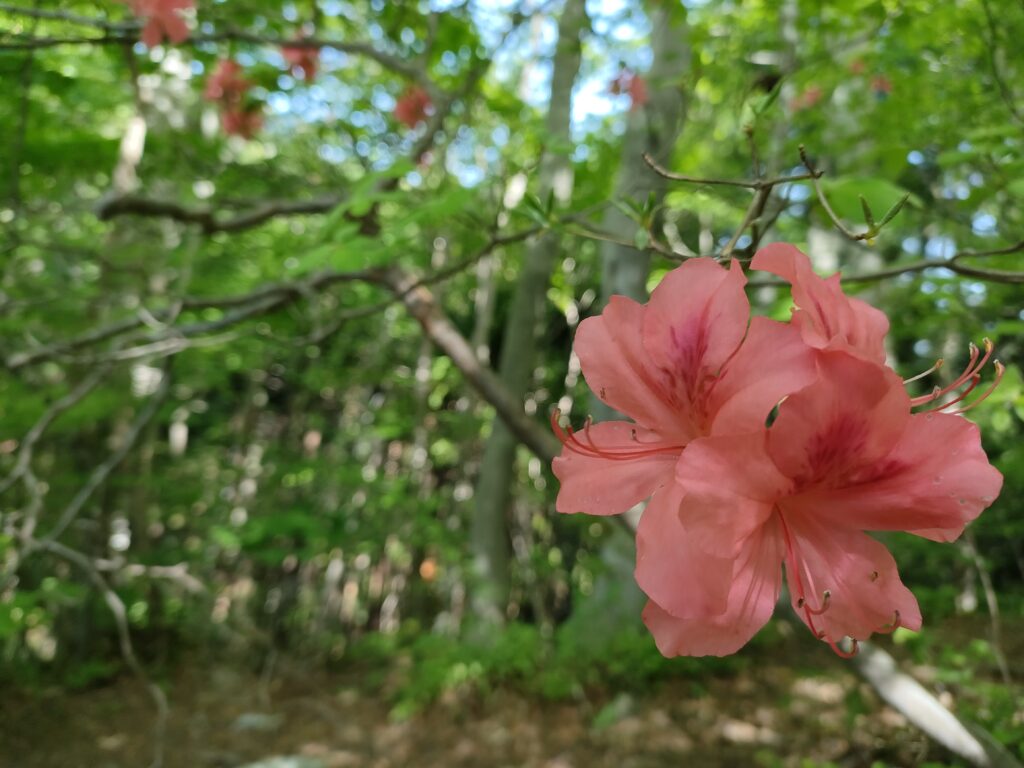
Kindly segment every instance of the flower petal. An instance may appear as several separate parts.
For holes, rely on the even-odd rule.
[[[827,279],[820,278],[814,271],[808,257],[793,246],[785,243],[776,243],[765,246],[756,253],[750,265],[752,269],[768,271],[781,277],[791,283],[793,300],[797,307],[793,315],[793,324],[800,329],[806,342],[815,348],[844,350],[869,360],[881,363],[885,361],[884,338],[889,328],[889,322],[884,313],[862,301],[846,296],[842,290],[838,273]]]
[[[154,48],[161,44],[164,35],[162,26],[158,17],[155,16],[148,19],[141,32],[140,39],[148,48]]]
[[[780,593],[782,552],[781,537],[776,529],[778,523],[773,519],[748,541],[736,563],[728,596],[726,610],[718,615],[683,618],[675,616],[653,600],[648,603],[643,612],[644,622],[652,633],[660,652],[666,656],[722,656],[734,653],[749,641],[771,616]]]
[[[814,633],[821,633],[834,642],[847,636],[862,640],[874,633],[890,631],[897,625],[916,631],[921,627],[921,615],[916,599],[900,580],[895,561],[884,545],[862,532],[825,526],[814,515],[793,513],[785,507],[783,513],[791,537],[792,553],[787,552],[786,573],[794,609]],[[807,607],[820,613],[808,616]],[[801,596],[807,601],[805,607],[799,603]],[[823,597],[826,591],[830,594],[826,603]]]
[[[911,416],[903,435],[891,453],[867,471],[867,478],[849,486],[815,491],[798,497],[789,503],[806,511],[812,511],[828,524],[861,530],[902,530],[940,541],[952,541],[962,533],[964,527],[994,501],[1002,487],[1002,475],[989,462],[983,450],[978,427],[960,416],[938,413]]]
[[[184,19],[171,9],[163,17],[163,24],[166,35],[173,44],[180,44],[189,38],[189,29]]]
[[[720,379],[714,384],[708,409],[713,415],[711,434],[722,434],[752,431],[763,427],[773,408],[785,397],[810,384],[816,376],[815,353],[802,339],[799,330],[791,326],[761,317],[755,317],[739,350],[728,363]]]
[[[676,480],[686,493],[680,517],[692,543],[712,556],[736,558],[749,536],[762,527],[770,516],[777,500],[783,497],[792,487],[792,481],[782,475],[767,452],[767,430],[762,426],[759,432],[737,435],[703,438],[691,442],[685,449],[676,466]]]
[[[731,559],[714,557],[697,548],[680,521],[680,509],[683,493],[678,484],[671,482],[654,495],[641,517],[637,532],[637,563],[635,573],[637,583],[648,596],[676,616],[689,617],[714,615],[724,612],[732,578],[733,563]]]
[[[574,349],[580,360],[582,371],[590,388],[603,402],[647,427],[656,428],[664,434],[671,434],[675,425],[680,421],[677,414],[666,400],[657,383],[657,373],[650,363],[642,344],[642,329],[645,307],[626,297],[613,295],[601,316],[585,319],[580,325],[575,338]]]
[[[679,452],[654,453],[627,460],[583,454],[567,443],[560,456],[553,459],[552,468],[561,485],[556,502],[557,511],[565,513],[583,512],[596,515],[608,515],[624,512],[650,496],[659,486],[673,481],[673,470]],[[584,446],[620,455],[623,451],[649,446],[651,450],[672,444],[663,442],[658,434],[627,422],[616,421],[596,424],[575,435]]]
[[[900,379],[891,369],[838,352],[819,355],[819,380],[782,402],[778,417],[769,431],[768,450],[780,470],[803,488],[818,486],[841,487],[865,467],[871,466],[888,454],[902,434],[910,416],[909,398]]]
[[[691,259],[668,273],[652,294],[643,319],[643,345],[651,359],[659,388],[695,437],[707,432],[709,416],[706,405],[706,387],[740,345],[749,323],[749,303],[744,291],[746,280],[737,262],[733,261],[731,270],[724,269],[712,259]]]

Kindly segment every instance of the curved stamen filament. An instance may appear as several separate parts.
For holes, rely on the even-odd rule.
[[[782,527],[786,550],[787,572],[791,580],[791,587],[798,597],[796,604],[798,610],[802,610],[808,626],[817,639],[826,641],[834,652],[842,658],[849,659],[856,655],[859,649],[857,639],[852,639],[852,647],[850,651],[843,651],[823,628],[819,630],[815,624],[814,617],[822,615],[829,608],[831,596],[831,590],[824,590],[820,608],[812,608],[807,602],[801,572],[806,567],[797,557],[790,532],[782,514],[778,513],[778,518]],[[810,581],[810,572],[806,573]]]
[[[851,648],[849,651],[845,651],[836,644],[831,638],[826,637],[824,638],[834,652],[841,658],[846,659],[850,659],[856,656],[859,651],[859,641],[855,638],[851,638]]]
[[[981,380],[980,374],[974,374],[968,387],[955,398],[945,403],[935,405],[923,411],[924,413],[938,411],[950,406],[954,405],[964,400],[977,386]]]
[[[985,338],[983,343],[985,352],[982,356],[979,349],[975,344],[970,343],[970,359],[963,372],[951,383],[943,387],[935,387],[930,394],[916,397],[911,399],[911,406],[914,407],[931,403],[959,389],[965,384],[970,382],[967,390],[961,393],[954,399],[942,405],[936,406],[928,410],[942,410],[962,401],[980,382],[980,371],[988,363],[994,349],[991,339]],[[996,360],[996,382],[976,403],[988,396],[1001,379],[1003,366]],[[932,369],[909,379],[905,383],[917,380],[941,367],[941,358]]]
[[[893,620],[889,623],[880,627],[875,630],[876,633],[885,634],[890,634],[896,631],[901,626],[901,615],[898,609],[895,609]]]
[[[1005,366],[997,360],[993,363],[996,371],[996,377],[990,386],[977,398],[971,403],[950,413],[955,415],[964,413],[975,407],[990,396],[1000,383],[1005,371]]]
[[[936,372],[944,366],[944,359],[940,358],[936,360],[935,364],[928,369],[912,377],[902,380],[905,385],[922,379]]]
[[[614,460],[630,460],[650,456],[665,454],[679,454],[684,446],[660,442],[644,442],[638,439],[636,430],[632,430],[632,444],[604,447],[597,445],[590,433],[591,419],[587,419],[582,430],[582,440],[570,425],[564,428],[559,423],[561,412],[556,408],[552,413],[550,422],[555,435],[566,448],[582,456]]]

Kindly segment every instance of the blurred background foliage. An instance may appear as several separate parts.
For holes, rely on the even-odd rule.
[[[568,138],[551,134],[548,103],[561,2],[199,1],[189,42],[147,50],[125,4],[75,0],[0,6],[0,355],[0,477],[19,478],[0,487],[0,678],[5,686],[88,689],[125,672],[114,620],[92,577],[61,549],[30,546],[33,535],[79,553],[123,601],[137,656],[158,680],[182,665],[233,665],[259,673],[280,653],[311,669],[362,669],[373,678],[404,668],[400,683],[386,686],[393,715],[410,716],[453,688],[517,687],[541,698],[573,700],[592,690],[643,692],[659,681],[733,675],[793,644],[824,670],[835,662],[775,624],[737,657],[721,661],[663,660],[640,625],[639,612],[573,621],[589,600],[616,601],[607,586],[628,578],[629,565],[609,569],[610,543],[623,532],[607,519],[555,515],[548,463],[520,445],[509,467],[512,491],[502,519],[508,560],[500,630],[473,616],[475,495],[496,412],[380,280],[311,281],[316,275],[393,267],[426,279],[438,307],[485,366],[498,366],[530,247],[549,237],[556,252],[535,320],[514,333],[535,335],[524,402],[539,430],[557,404],[579,424],[589,408],[586,386],[569,356],[574,329],[610,292],[602,262],[610,241],[635,247],[649,288],[684,254],[720,253],[742,221],[752,193],[737,187],[671,182],[664,193],[621,195],[617,177],[655,178],[624,146],[654,129],[659,97],[682,105],[674,139],[656,155],[664,167],[696,177],[735,179],[801,173],[800,144],[823,172],[823,190],[846,227],[863,230],[862,195],[878,218],[905,194],[909,201],[875,238],[854,244],[839,235],[806,182],[780,185],[769,203],[774,223],[756,239],[790,241],[810,250],[821,271],[877,277],[848,285],[891,317],[891,362],[908,377],[943,357],[950,377],[966,364],[969,342],[991,337],[1008,375],[986,404],[971,412],[1006,483],[1002,495],[957,545],[943,546],[901,535],[887,539],[927,618],[921,635],[896,634],[897,656],[932,669],[964,711],[1021,755],[1024,717],[1006,673],[1020,675],[1024,564],[1024,299],[1020,278],[1024,183],[1024,6],[975,0],[587,2]],[[225,135],[203,87],[218,60],[240,63],[264,125],[251,139]],[[290,72],[279,45],[304,33],[327,42],[310,83]],[[672,28],[679,62],[668,77],[652,75],[651,14]],[[412,128],[395,119],[396,103],[415,85],[428,89],[434,109]],[[545,156],[566,162],[574,179],[568,200],[552,199],[541,165]],[[754,311],[786,318],[789,298],[773,287],[752,287]],[[34,425],[93,374],[98,382],[30,440]],[[648,95],[613,92],[623,71],[643,76]],[[76,508],[76,497],[122,448],[125,453]],[[743,231],[735,255],[749,258],[753,234]],[[30,443],[32,484],[17,468]],[[235,227],[232,222],[268,207],[265,218]]]

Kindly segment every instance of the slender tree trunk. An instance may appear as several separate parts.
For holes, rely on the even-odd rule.
[[[667,4],[651,2],[649,8],[653,62],[647,77],[650,98],[644,109],[632,113],[625,137],[622,157],[614,188],[614,199],[645,199],[651,194],[659,204],[666,190],[666,181],[649,170],[642,157],[645,152],[667,165],[685,116],[690,54],[686,23],[680,9],[669,9]],[[646,599],[632,579],[635,557],[633,541],[624,536],[613,536],[602,549],[601,558],[608,570],[596,580],[594,592],[575,609],[571,622],[580,626],[580,642],[598,642],[619,627],[635,622]],[[602,301],[617,293],[644,302],[647,297],[646,285],[650,267],[650,254],[620,244],[604,242],[602,246]],[[618,209],[608,208],[602,227],[627,240],[637,225]],[[595,421],[622,417],[592,395],[590,407]],[[626,514],[635,528],[641,512],[638,507]],[[592,627],[600,627],[603,631],[593,632]]]
[[[666,180],[652,172],[643,160],[643,153],[650,154],[663,164],[667,164],[685,116],[690,54],[685,17],[680,9],[669,8],[666,3],[652,2],[648,4],[651,27],[652,66],[646,77],[650,97],[644,108],[631,113],[613,194],[616,200],[628,199],[643,200],[652,195],[660,203],[666,189]],[[618,243],[602,242],[602,304],[615,294],[624,295],[640,302],[647,299],[646,283],[650,267],[650,254]],[[627,239],[637,225],[616,207],[609,207],[603,222],[604,229]],[[591,406],[595,421],[612,418],[617,414],[594,397]]]
[[[510,584],[509,570],[511,551],[506,520],[515,468],[515,455],[518,442],[499,419],[495,419],[485,450],[475,496],[475,511],[471,531],[471,544],[476,581],[470,601],[474,614],[488,623],[499,623],[504,620]],[[568,0],[560,18],[558,43],[554,58],[550,100],[546,122],[547,147],[542,158],[539,183],[540,198],[545,201],[551,193],[559,207],[567,204],[572,192],[572,166],[567,151],[571,141],[570,128],[572,91],[581,61],[581,35],[587,23],[584,0]],[[504,334],[498,375],[508,391],[518,397],[525,396],[534,364],[534,350],[538,323],[542,316],[551,274],[558,252],[558,238],[550,233],[538,238],[527,246]]]

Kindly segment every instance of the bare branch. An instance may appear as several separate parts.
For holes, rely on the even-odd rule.
[[[167,566],[127,563],[120,559],[113,560],[98,558],[92,562],[98,571],[125,575],[133,578],[142,577],[171,581],[178,584],[187,591],[194,594],[201,594],[207,591],[206,586],[198,579],[189,573],[187,563],[183,562]]]
[[[95,208],[98,219],[105,221],[125,215],[167,217],[183,223],[198,225],[204,233],[225,232],[237,232],[257,226],[274,217],[324,213],[332,210],[344,200],[341,196],[332,196],[303,201],[270,200],[254,202],[250,211],[223,219],[214,207],[189,207],[173,201],[156,200],[133,195],[106,198]]]
[[[99,571],[89,558],[80,552],[55,541],[43,540],[30,542],[34,548],[50,552],[78,566],[87,576],[101,594],[114,619],[117,630],[120,652],[126,664],[148,691],[157,712],[157,718],[154,730],[154,755],[150,768],[160,768],[163,764],[163,757],[168,709],[168,704],[165,694],[159,686],[152,682],[135,654],[124,603],[119,596],[107,583]]]
[[[36,540],[36,546],[45,543],[55,542],[79,514],[83,507],[116,467],[125,459],[144,429],[154,417],[169,392],[170,372],[166,366],[158,389],[136,416],[120,444],[105,461],[95,468],[86,481],[63,511],[56,524],[42,539]]]
[[[698,177],[671,172],[658,164],[650,154],[645,153],[642,158],[654,172],[666,179],[699,185],[728,186],[750,189],[755,191],[784,184],[815,179],[813,172],[762,179],[741,180],[707,177]]]
[[[471,385],[492,405],[513,434],[542,460],[548,462],[558,454],[558,444],[555,437],[525,413],[522,402],[510,394],[492,370],[481,365],[471,346],[439,308],[431,292],[408,273],[396,267],[388,270],[382,275],[382,280],[404,304],[409,312],[420,324],[428,338],[449,357]]]
[[[16,463],[10,474],[0,485],[0,496],[10,489],[16,481],[31,472],[31,464],[35,446],[49,427],[58,416],[81,401],[106,375],[109,370],[105,367],[96,367],[68,393],[50,405],[29,431],[21,442]]]

